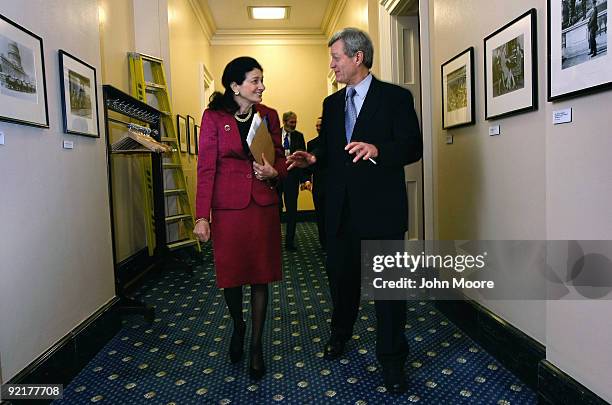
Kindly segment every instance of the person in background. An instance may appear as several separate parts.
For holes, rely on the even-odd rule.
[[[337,81],[348,86],[324,99],[319,146],[310,153],[301,151],[295,152],[287,159],[290,170],[296,167],[304,168],[314,164],[327,168],[326,209],[327,257],[326,266],[333,306],[330,337],[324,349],[324,356],[331,360],[341,356],[353,332],[353,328],[358,312],[360,298],[361,242],[365,240],[403,240],[408,224],[408,210],[405,183],[404,166],[419,160],[422,155],[422,139],[411,93],[402,87],[379,81],[369,72],[373,62],[373,46],[368,34],[356,28],[346,28],[332,36],[328,44],[331,56],[330,68],[335,72]],[[405,334],[406,306],[404,301],[375,300],[375,308],[377,321],[376,354],[382,366],[384,382],[389,394],[399,394],[407,390],[404,366],[409,350]]]
[[[318,231],[319,242],[323,250],[326,250],[325,225],[325,185],[326,177],[325,170],[317,165],[315,165],[309,168],[312,175],[312,180],[311,185],[306,184],[305,188],[310,188],[312,192]],[[320,142],[319,135],[321,128],[321,122],[322,118],[318,116],[315,127],[317,132],[317,137],[314,138],[307,143],[307,151],[311,153],[318,147]]]
[[[223,72],[222,83],[226,92],[213,94],[209,105],[202,117],[197,175],[196,217],[194,233],[199,240],[205,242],[212,238],[217,287],[223,288],[223,294],[233,322],[233,330],[229,346],[229,356],[232,363],[237,363],[242,358],[246,326],[242,316],[243,285],[251,285],[251,331],[249,373],[252,378],[259,379],[265,374],[262,338],[268,299],[268,284],[281,279],[281,233],[276,184],[286,176],[286,164],[280,136],[280,126],[277,112],[261,103],[265,87],[263,83],[263,69],[255,59],[248,57],[239,57],[228,63]],[[262,154],[263,164],[258,164],[251,153],[246,139],[256,113],[262,117],[262,125],[267,124],[275,147],[275,161],[272,165]]]
[[[587,14],[588,14],[588,19],[589,43],[589,47],[590,51],[589,54],[592,58],[597,55],[597,44],[596,39],[598,28],[598,16],[597,9],[596,0],[592,0],[592,7]]]
[[[284,180],[280,182],[277,189],[280,201],[284,200],[286,224],[285,244],[285,248],[290,251],[296,251],[295,240],[295,234],[297,218],[297,204],[300,185],[304,179],[304,174],[302,170],[295,170],[288,174]],[[286,157],[292,153],[299,150],[306,150],[306,147],[303,134],[296,130],[297,120],[297,114],[291,111],[283,113],[282,144]]]

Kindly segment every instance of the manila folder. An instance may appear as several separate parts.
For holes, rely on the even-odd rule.
[[[256,132],[250,145],[251,152],[256,162],[263,165],[263,161],[261,156],[263,152],[267,161],[272,165],[275,163],[275,150],[271,135],[268,130],[265,120],[262,120]]]

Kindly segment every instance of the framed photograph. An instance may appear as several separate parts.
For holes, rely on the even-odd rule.
[[[531,9],[484,39],[485,105],[485,119],[489,120],[534,110],[538,108],[537,83],[537,32],[536,9]]]
[[[608,30],[607,0],[583,0],[579,2],[570,0],[548,0],[547,27],[548,59],[547,69],[548,73],[548,87],[547,100],[551,101],[579,96],[612,88],[612,59],[607,52]]]
[[[195,120],[192,116],[188,115],[185,117],[187,118],[188,144],[188,148],[189,152],[188,153],[192,155],[197,155],[197,144],[196,135],[194,131],[195,121]]]
[[[185,117],[177,114],[176,118],[177,122],[177,136],[179,144],[179,148],[180,152],[188,152],[188,132],[187,121]]]
[[[49,128],[43,44],[42,38],[22,27],[0,14],[0,120],[39,127]]]
[[[455,128],[475,124],[475,100],[474,96],[475,92],[474,65],[474,48],[470,47],[441,66],[442,93],[442,123],[443,129]]]
[[[59,50],[59,65],[64,132],[66,133],[96,137],[100,137],[99,130],[97,96],[97,88],[96,71],[94,67],[62,50]]]
[[[194,132],[195,146],[195,155],[198,155],[199,149],[199,142],[200,126],[199,126],[196,124],[194,124],[194,129],[193,134]]]

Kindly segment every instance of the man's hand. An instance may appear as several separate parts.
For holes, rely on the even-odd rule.
[[[360,159],[364,160],[373,159],[378,157],[378,149],[373,144],[369,144],[364,142],[351,142],[345,146],[345,150],[347,150],[349,154],[356,154],[355,158],[353,159],[353,163],[355,163]]]
[[[316,163],[316,156],[305,151],[297,151],[292,154],[286,158],[288,165],[287,169],[290,170],[294,168],[305,168],[315,163]]]

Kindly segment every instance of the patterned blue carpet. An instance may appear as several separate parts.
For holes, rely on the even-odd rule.
[[[215,286],[210,244],[206,247],[192,277],[181,271],[169,270],[148,280],[139,288],[136,297],[156,307],[156,320],[149,326],[139,317],[128,318],[122,329],[64,390],[64,399],[55,404],[289,404],[500,404],[537,404],[537,395],[463,333],[427,302],[408,302],[408,319],[405,331],[412,349],[407,364],[410,386],[409,391],[400,397],[385,394],[381,373],[374,354],[375,324],[373,302],[363,302],[353,338],[344,357],[333,362],[323,359],[322,347],[328,338],[331,306],[324,268],[324,259],[318,245],[316,226],[312,223],[299,223],[297,230],[298,253],[283,252],[284,280],[271,286],[264,347],[268,374],[256,384],[248,378],[246,360],[234,365],[229,362],[227,353],[232,324],[221,293]],[[249,320],[248,287],[244,297],[244,313]]]

